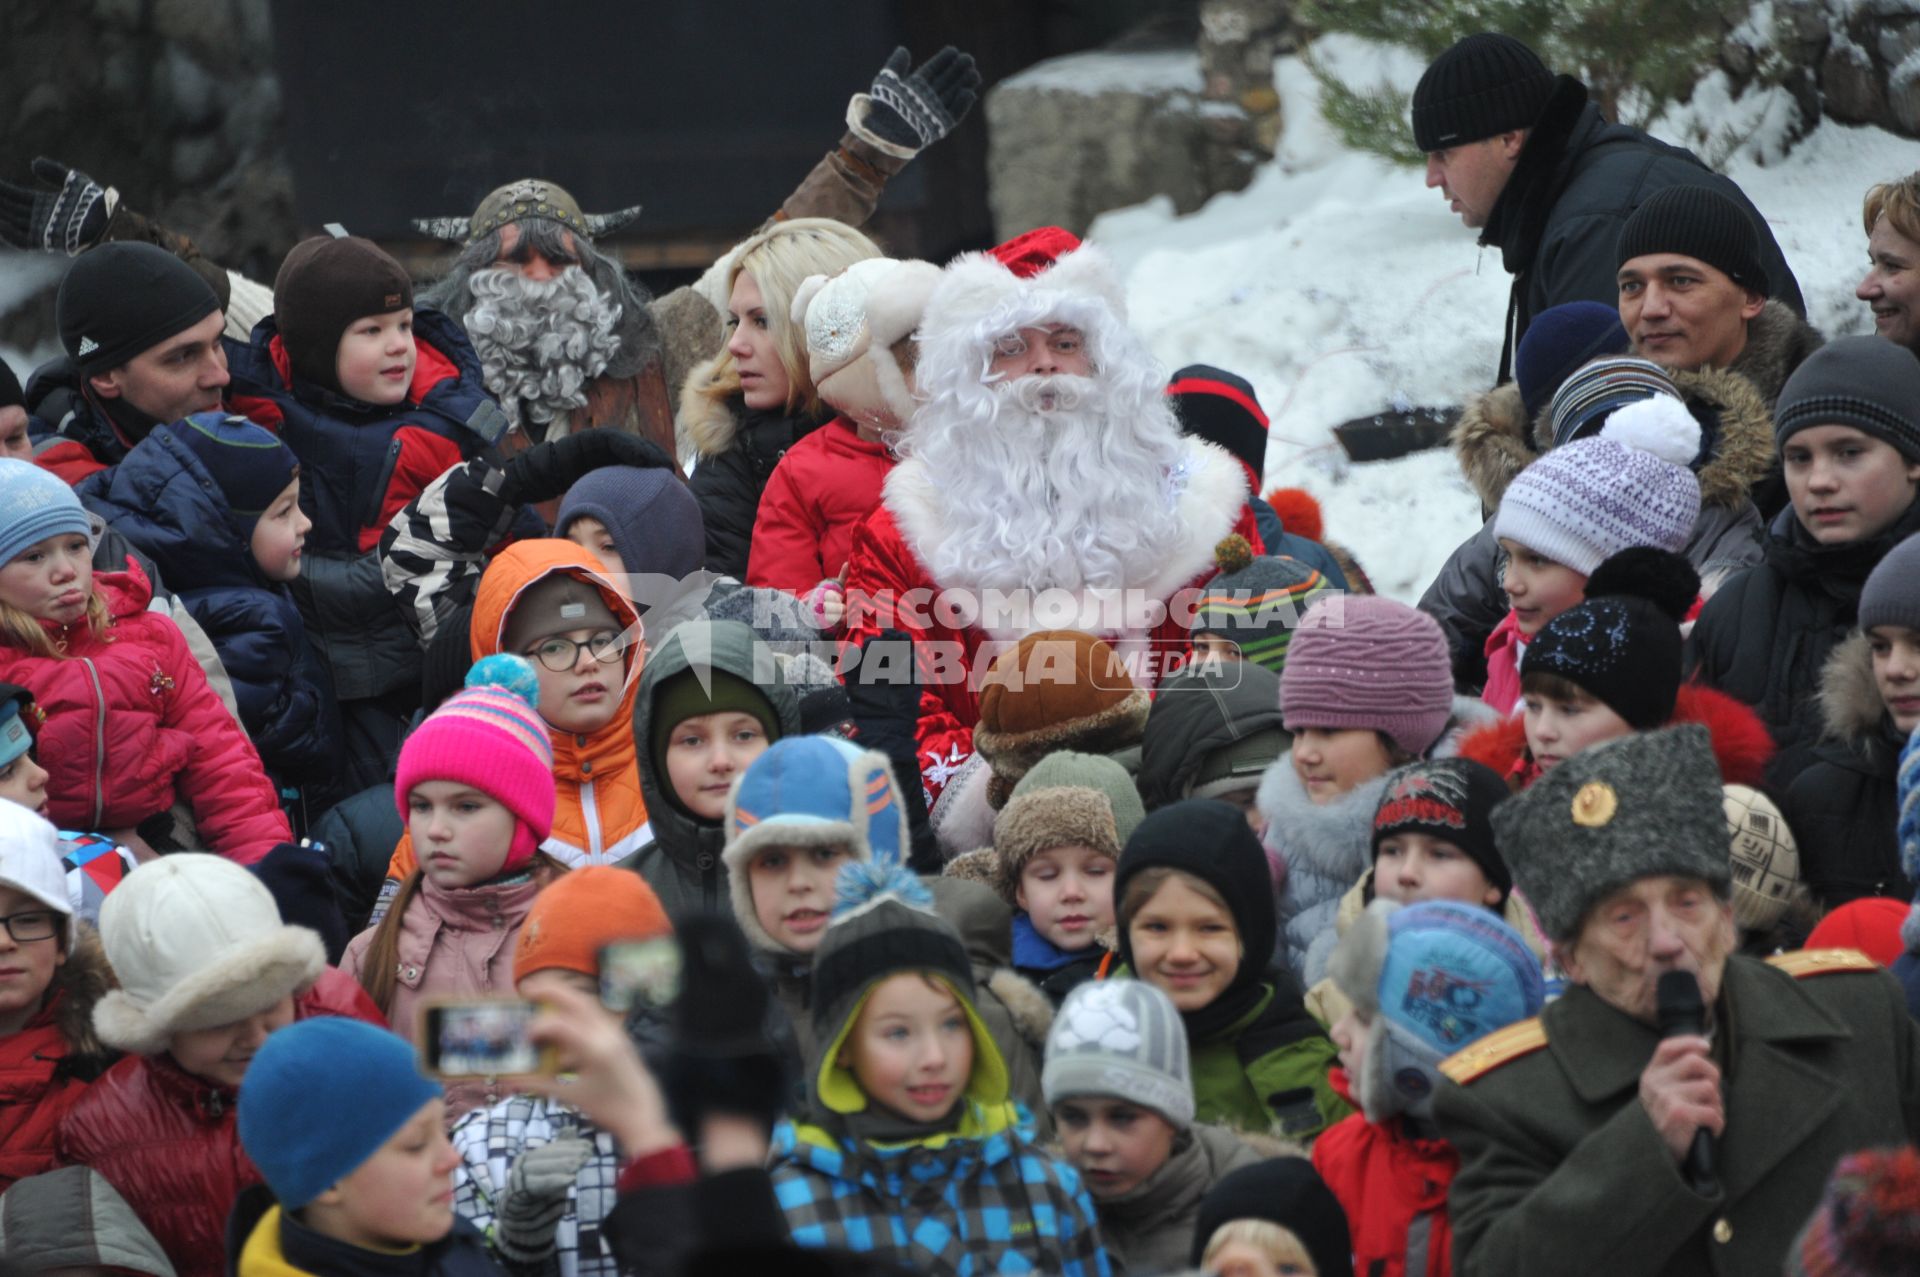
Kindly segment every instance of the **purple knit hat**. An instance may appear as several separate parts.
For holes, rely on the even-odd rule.
[[[1384,732],[1409,754],[1424,755],[1440,737],[1451,712],[1453,691],[1449,647],[1435,620],[1403,603],[1377,596],[1336,595],[1311,605],[1295,631],[1281,679],[1281,703],[1286,730],[1362,728]]]

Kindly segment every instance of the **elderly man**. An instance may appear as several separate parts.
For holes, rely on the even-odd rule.
[[[1173,595],[1213,575],[1215,546],[1231,531],[1262,548],[1248,499],[1247,471],[1225,450],[1182,432],[1164,392],[1165,375],[1127,324],[1121,281],[1098,249],[1083,246],[1054,259],[1023,237],[986,254],[966,254],[950,264],[928,300],[918,335],[917,393],[924,398],[901,447],[906,456],[887,477],[880,506],[855,532],[847,581],[848,637],[856,642],[895,627],[917,639],[931,678],[920,723],[921,770],[931,797],[968,757],[979,709],[976,680],[997,652],[1033,630],[1071,629],[1100,634],[1125,650],[1150,654],[1161,672],[1188,644]],[[1136,681],[1151,684],[1157,672],[1135,662]]]
[[[1853,950],[1803,951],[1763,961],[1738,956],[1720,781],[1705,729],[1695,725],[1622,738],[1565,762],[1493,813],[1496,840],[1519,888],[1536,910],[1571,987],[1539,1017],[1505,1029],[1445,1061],[1434,1112],[1462,1159],[1451,1197],[1455,1270],[1477,1274],[1753,1274],[1779,1272],[1789,1242],[1815,1204],[1835,1160],[1856,1148],[1912,1140],[1920,1130],[1920,1033],[1893,978]],[[1658,986],[1668,972],[1685,972],[1699,988],[1705,1031],[1660,1027]],[[1710,1146],[1704,1159],[1693,1151],[1702,1130]]]
[[[1508,380],[1515,346],[1539,312],[1572,300],[1611,302],[1615,299],[1615,242],[1622,224],[1640,203],[1661,189],[1680,185],[1711,189],[1738,201],[1762,239],[1761,261],[1775,297],[1799,314],[1805,310],[1796,281],[1762,219],[1731,180],[1714,172],[1689,151],[1658,141],[1638,129],[1604,120],[1582,84],[1569,76],[1553,76],[1525,43],[1497,33],[1476,33],[1443,51],[1425,71],[1412,96],[1414,141],[1427,158],[1427,186],[1439,188],[1465,226],[1481,230],[1480,245],[1500,248],[1504,267],[1514,276],[1498,380]]]

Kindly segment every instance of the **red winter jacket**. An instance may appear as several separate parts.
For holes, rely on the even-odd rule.
[[[57,1150],[61,1165],[90,1165],[114,1186],[172,1261],[180,1277],[225,1277],[224,1236],[228,1214],[241,1191],[263,1180],[239,1144],[235,1113],[236,1092],[186,1073],[166,1055],[125,1057],[87,1090],[58,1129]],[[333,1015],[355,1018],[385,1027],[385,1022],[355,980],[336,969],[326,967],[312,989],[295,997],[296,1019]]]
[[[1766,766],[1776,749],[1771,734],[1757,714],[1745,704],[1715,689],[1688,683],[1680,688],[1668,726],[1695,723],[1706,725],[1723,783],[1761,787]],[[1509,719],[1478,728],[1462,737],[1458,753],[1496,770],[1516,792],[1529,786],[1540,773],[1527,749],[1523,714],[1515,714]]]
[[[1451,1230],[1446,1197],[1459,1165],[1458,1153],[1444,1140],[1408,1136],[1400,1117],[1379,1125],[1354,1112],[1316,1138],[1310,1151],[1314,1167],[1347,1215],[1353,1252],[1353,1272],[1371,1277],[1448,1277],[1451,1272]],[[1336,1068],[1329,1075],[1336,1093],[1354,1104],[1346,1071]]]
[[[56,1128],[85,1092],[89,1084],[60,1070],[71,1048],[58,1023],[65,995],[57,993],[34,1019],[19,1031],[0,1038],[0,1192],[17,1180],[55,1168],[54,1142]]]
[[[292,834],[255,749],[211,688],[171,617],[147,610],[152,588],[138,565],[130,560],[127,573],[95,573],[93,587],[105,597],[111,625],[103,641],[83,623],[44,627],[67,645],[64,657],[42,656],[0,643],[0,680],[28,688],[45,719],[35,734],[39,764],[49,771],[50,820],[64,829],[109,830],[133,826],[184,799],[190,806],[201,843],[209,850],[249,865]]]
[[[864,441],[845,417],[838,417],[797,441],[776,465],[761,496],[751,539],[747,583],[803,595],[821,581],[838,575],[851,558],[855,527],[880,504],[883,484],[895,460],[882,443]]]
[[[928,525],[940,516],[929,512],[931,484],[917,470],[903,464],[889,472],[881,504],[856,529],[850,556],[845,644],[854,647],[888,629],[902,630],[915,641],[923,690],[916,734],[924,788],[931,803],[972,752],[972,730],[979,717],[977,651],[990,636],[978,625],[953,626],[942,621],[941,592],[901,525]],[[1231,532],[1246,538],[1255,556],[1265,552],[1252,508],[1246,504],[1246,470],[1219,448],[1191,439],[1185,441],[1188,470],[1179,500],[1186,540],[1167,557],[1160,581],[1141,584],[1141,592],[1164,602],[1203,584],[1215,574],[1214,547]],[[1190,650],[1190,634],[1176,608],[1169,608],[1167,617],[1147,635],[1154,661],[1182,660]],[[1019,636],[1000,635],[1010,643]]]

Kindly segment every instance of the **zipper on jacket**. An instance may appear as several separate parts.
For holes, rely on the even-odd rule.
[[[585,822],[587,863],[592,866],[604,863],[604,848],[594,791],[595,782],[588,780],[581,782],[580,793],[583,818]]]
[[[86,669],[94,692],[96,705],[93,792],[93,813],[91,823],[92,828],[99,828],[103,822],[106,713],[105,697],[96,667],[91,658],[82,657],[82,662]]]

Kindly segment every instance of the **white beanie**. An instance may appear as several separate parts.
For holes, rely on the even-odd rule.
[[[1048,1034],[1042,1078],[1043,1095],[1049,1105],[1080,1096],[1105,1096],[1125,1100],[1160,1113],[1178,1130],[1191,1125],[1195,1112],[1186,1029],[1177,1009],[1162,990],[1143,981],[1129,979],[1086,982],[1071,991],[1056,1016]]]
[[[790,318],[804,331],[809,359],[809,375],[821,399],[856,422],[886,429],[898,429],[913,412],[914,398],[891,347],[917,329],[927,300],[941,276],[940,268],[924,261],[877,258],[855,262],[833,277],[809,276],[795,293]]]
[[[1698,518],[1701,500],[1698,480],[1687,465],[1700,450],[1700,429],[1683,403],[1669,396],[1655,395],[1614,411],[1598,436],[1577,440],[1552,450],[1528,466],[1508,486],[1494,520],[1494,535],[1588,576],[1605,560],[1625,549],[1647,545],[1675,553],[1683,552]]]
[[[121,987],[106,994],[94,1009],[94,1027],[103,1043],[141,1056],[161,1053],[174,1033],[230,1024],[256,1014],[314,983],[326,963],[320,936],[305,928],[283,925],[272,895],[249,870],[215,855],[180,852],[142,865],[105,897],[98,918],[102,944]]]

